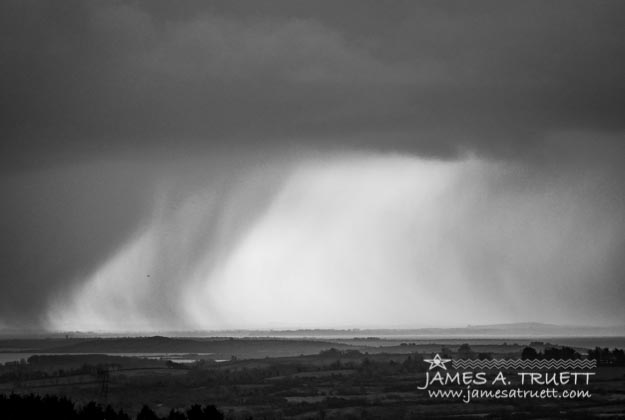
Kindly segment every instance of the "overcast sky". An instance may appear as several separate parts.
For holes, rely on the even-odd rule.
[[[409,327],[531,321],[593,325],[620,325],[625,317],[625,45],[625,4],[617,1],[472,1],[212,1],[156,1],[4,1],[0,7],[0,197],[0,327],[116,331],[181,329],[336,327]]]

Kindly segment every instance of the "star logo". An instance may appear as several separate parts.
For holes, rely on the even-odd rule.
[[[448,370],[444,364],[451,361],[451,359],[444,359],[439,356],[439,354],[436,354],[434,358],[430,359],[424,359],[424,362],[430,363],[429,371],[436,367],[440,367],[444,369],[444,370]]]

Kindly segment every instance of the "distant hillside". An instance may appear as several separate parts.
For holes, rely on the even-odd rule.
[[[583,326],[565,326],[543,323],[527,322],[523,323],[493,324],[489,325],[469,325],[465,327],[447,328],[388,329],[305,329],[283,330],[243,330],[198,332],[197,334],[207,336],[216,334],[237,337],[300,337],[319,338],[378,337],[382,338],[397,337],[435,337],[439,338],[452,337],[488,337],[496,338],[519,337],[570,337],[615,336],[620,337],[625,336],[625,326],[607,327]]]
[[[237,339],[231,338],[209,339],[173,338],[158,336],[151,337],[139,337],[86,339],[66,345],[42,349],[42,353],[179,353],[206,353],[218,355],[228,354],[251,355],[263,358],[263,354],[284,355],[317,354],[319,351],[333,347],[338,348],[352,348],[348,345],[314,340],[272,339]]]
[[[197,331],[161,331],[154,337],[154,333],[138,332],[128,332],[123,335],[103,332],[56,332],[52,333],[38,332],[34,333],[25,331],[19,334],[12,330],[0,330],[0,348],[7,348],[9,343],[24,352],[33,347],[53,349],[60,347],[75,348],[77,353],[80,346],[87,346],[86,342],[93,341],[107,340],[104,345],[120,349],[115,352],[135,352],[137,347],[144,348],[166,349],[179,348],[198,348],[200,352],[205,352],[206,341],[212,341],[211,346],[217,346],[216,342],[230,338],[262,339],[273,338],[311,338],[316,340],[343,338],[379,338],[406,337],[423,338],[434,337],[438,338],[473,337],[503,338],[514,337],[625,337],[625,326],[585,326],[561,325],[532,322],[478,325],[468,325],[464,327],[436,328],[356,329],[280,329],[258,330],[219,330]]]

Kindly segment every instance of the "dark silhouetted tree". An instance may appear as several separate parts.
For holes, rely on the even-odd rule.
[[[544,359],[577,359],[582,358],[580,354],[572,348],[568,347],[557,348],[549,348],[545,349],[544,354]]]
[[[525,347],[522,352],[521,357],[522,359],[526,360],[530,360],[537,359],[538,357],[538,353],[534,348],[530,347]]]
[[[188,420],[223,420],[224,418],[223,414],[217,410],[215,406],[209,405],[203,408],[199,405],[195,405],[191,406],[191,408],[187,410],[187,416]]]
[[[151,409],[146,405],[144,405],[141,410],[138,414],[136,420],[160,420],[159,418],[152,409]]]
[[[174,410],[172,409],[169,414],[167,418],[167,420],[187,420],[187,416],[183,413],[177,410]]]

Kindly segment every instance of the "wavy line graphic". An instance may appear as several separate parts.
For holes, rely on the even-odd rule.
[[[475,359],[459,359],[451,361],[454,369],[500,369],[504,368],[511,369],[533,369],[537,370],[560,369],[596,369],[596,360],[592,359],[550,359],[546,360],[500,359],[485,360]]]

